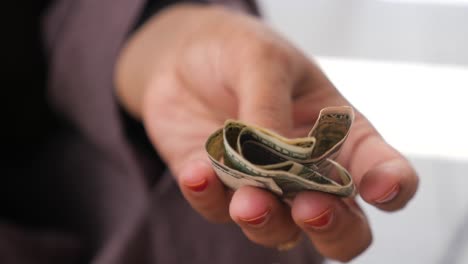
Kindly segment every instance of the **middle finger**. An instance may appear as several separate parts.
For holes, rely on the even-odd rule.
[[[278,198],[268,191],[253,187],[248,186],[238,189],[233,195],[230,206],[230,214],[232,219],[240,226],[247,237],[254,242],[269,247],[275,247],[293,240],[298,237],[300,230],[291,217],[290,208],[285,204],[278,200]]]

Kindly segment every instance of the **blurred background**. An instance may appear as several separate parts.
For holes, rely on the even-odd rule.
[[[468,263],[468,66],[468,0],[297,0],[293,1],[275,0],[264,0],[260,2],[265,18],[271,25],[319,63],[339,90],[361,111],[370,119],[388,142],[407,155],[418,171],[421,179],[419,190],[415,198],[404,210],[389,215],[369,206],[364,205],[374,231],[374,244],[361,256],[352,262],[361,264],[410,263]]]

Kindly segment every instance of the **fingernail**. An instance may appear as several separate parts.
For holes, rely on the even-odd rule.
[[[183,184],[191,190],[196,192],[200,192],[204,190],[205,190],[208,185],[208,182],[205,178],[200,181],[192,184],[193,183],[185,183]]]
[[[386,193],[379,198],[375,200],[375,203],[378,204],[382,204],[387,203],[393,200],[398,194],[400,190],[400,188],[399,184],[396,184]]]
[[[313,218],[304,221],[304,224],[308,227],[315,229],[323,229],[329,226],[332,221],[334,217],[334,212],[335,211],[330,208],[323,212],[319,215]]]
[[[239,217],[239,218],[241,221],[246,223],[250,225],[257,226],[263,223],[264,223],[268,216],[271,210],[269,207],[264,213],[259,216],[252,218],[243,218]]]

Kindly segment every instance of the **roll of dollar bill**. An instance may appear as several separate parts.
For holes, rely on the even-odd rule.
[[[328,107],[321,110],[315,124],[306,137],[301,138],[289,139],[267,129],[242,123],[234,120],[227,120],[224,126],[213,133],[208,139],[205,146],[214,170],[219,178],[225,185],[234,190],[246,185],[267,189],[281,197],[287,199],[293,198],[297,193],[304,191],[320,191],[344,197],[354,195],[355,187],[351,176],[347,170],[336,161],[340,150],[348,135],[354,118],[353,108],[346,106],[339,107]]]

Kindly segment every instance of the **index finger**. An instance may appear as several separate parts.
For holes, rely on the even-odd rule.
[[[343,146],[338,158],[338,162],[348,169],[352,175],[360,194],[365,201],[385,210],[395,210],[404,207],[415,193],[418,185],[418,176],[409,162],[396,150],[386,142],[368,120],[356,110],[356,118],[351,128],[349,136]],[[316,64],[311,64],[310,73],[301,89],[303,95],[295,100],[294,111],[295,122],[301,127],[305,126],[309,130],[311,120],[315,120],[319,109],[329,106],[344,105],[350,105],[347,101],[326,77]]]
[[[348,167],[354,178],[358,187],[360,194],[365,201],[385,210],[395,210],[404,207],[416,192],[419,180],[416,172],[407,159],[385,141],[362,114],[358,114],[354,125],[350,133],[348,141],[344,144],[340,158],[341,162]]]

